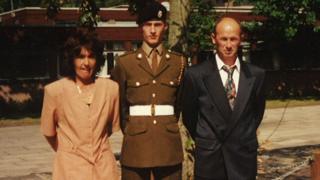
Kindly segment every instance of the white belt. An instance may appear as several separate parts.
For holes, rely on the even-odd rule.
[[[157,116],[174,115],[174,107],[171,105],[135,105],[129,107],[129,112],[130,116],[153,116],[151,115]]]

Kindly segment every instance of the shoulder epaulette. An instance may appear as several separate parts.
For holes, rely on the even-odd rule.
[[[169,49],[168,52],[175,55],[179,56],[183,56],[183,54],[173,51]]]

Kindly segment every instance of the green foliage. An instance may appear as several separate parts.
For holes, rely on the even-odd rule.
[[[79,7],[81,14],[79,20],[79,25],[88,27],[92,27],[96,26],[98,21],[100,21],[100,18],[98,14],[99,8],[100,7],[108,7],[123,4],[128,0],[74,0],[12,0],[14,9],[30,6],[34,6],[45,7],[47,8],[47,14],[48,18],[54,19],[55,17],[59,12],[62,6],[63,7]],[[0,0],[0,13],[3,12],[11,10],[11,6],[10,1],[6,0]]]
[[[250,33],[252,33],[256,31],[256,30],[261,28],[263,24],[262,22],[258,21],[245,21],[241,22],[241,24],[244,30]]]
[[[12,0],[13,5],[13,9],[14,9],[30,6],[37,6],[42,3],[43,0]],[[11,0],[0,0],[0,12],[3,12],[11,10]]]
[[[194,152],[195,147],[195,143],[190,136],[185,142],[186,151],[189,152]]]
[[[4,12],[5,8],[6,5],[7,7],[7,1],[5,0],[0,0],[0,13]]]
[[[47,14],[48,18],[52,19],[57,15],[60,10],[60,8],[61,4],[58,1],[54,0],[49,0],[47,8]]]
[[[100,16],[98,15],[99,9],[99,7],[108,7],[122,4],[126,2],[126,0],[112,0],[108,1],[104,0],[55,0],[43,0],[43,4],[48,7],[47,8],[47,14],[49,18],[54,19],[55,17],[59,12],[61,7],[79,7],[81,14],[79,18],[79,24],[80,26],[89,27],[95,27],[100,20]]]
[[[148,1],[149,0],[129,0],[128,5],[129,3],[129,7],[128,9],[131,14],[136,14],[141,11],[143,11],[143,9]]]
[[[314,30],[314,32],[320,33],[320,25],[316,26],[315,26],[313,30]]]
[[[100,21],[100,17],[98,14],[99,9],[96,5],[94,0],[83,0],[80,6],[81,16],[80,14],[79,20],[79,24],[82,26],[89,27],[93,27],[97,26],[98,21]]]
[[[192,9],[193,9],[190,13],[188,19],[188,23],[186,29],[186,36],[190,52],[189,56],[192,56],[192,53],[197,53],[198,50],[201,49],[203,50],[212,49],[212,44],[210,36],[212,32],[214,25],[214,21],[216,17],[216,15],[211,9],[213,5],[211,1],[197,0],[192,0]]]
[[[267,33],[266,35],[270,35],[266,38],[284,38],[290,40],[300,31],[306,28],[313,28],[315,32],[319,32],[319,25],[316,24],[317,20],[319,21],[320,17],[320,0],[294,0],[296,1],[288,0],[249,0],[255,6],[254,11],[255,14],[260,15],[267,17],[267,19],[264,23],[264,27]],[[237,2],[241,2],[245,0],[237,0]]]

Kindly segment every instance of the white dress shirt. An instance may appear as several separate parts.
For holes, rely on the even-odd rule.
[[[223,71],[222,67],[227,64],[224,64],[224,63],[216,53],[215,56],[216,62],[219,72],[222,82],[223,85],[225,86],[228,76],[228,74],[224,69]],[[233,73],[233,75],[232,77],[235,85],[236,91],[236,95],[238,92],[239,81],[240,75],[240,62],[238,57],[235,62],[236,67]]]

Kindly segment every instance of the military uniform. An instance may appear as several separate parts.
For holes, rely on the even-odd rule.
[[[185,59],[179,54],[168,51],[164,49],[162,55],[157,71],[154,73],[149,65],[146,54],[141,48],[136,51],[128,53],[119,57],[116,63],[116,66],[112,74],[113,79],[119,82],[121,94],[121,127],[124,133],[124,138],[121,157],[121,163],[128,166],[139,167],[148,167],[174,165],[182,162],[182,149],[181,142],[177,120],[178,115],[174,111],[176,104],[176,97],[178,88],[180,84],[181,75],[185,65]],[[161,115],[160,109],[158,113],[158,107],[165,109],[164,111],[168,111],[172,111],[172,115]],[[144,108],[140,111],[150,111],[143,115],[138,115],[139,108]],[[130,113],[130,108],[134,110]]]
[[[182,144],[178,124],[178,120],[177,95],[185,65],[185,60],[183,56],[165,49],[162,44],[163,35],[167,28],[166,21],[166,8],[159,2],[152,0],[141,1],[137,5],[137,24],[142,28],[143,38],[143,43],[140,49],[136,51],[127,53],[121,56],[117,59],[115,68],[111,75],[113,79],[119,83],[121,108],[120,119],[121,128],[124,134],[121,156],[120,162],[122,166],[121,176],[123,180],[148,180],[152,177],[156,180],[180,180],[181,176],[183,156]]]
[[[121,157],[120,161],[122,165],[130,167],[136,167],[140,168],[170,166],[180,164],[183,160],[183,156],[181,139],[177,122],[178,118],[176,103],[178,90],[185,65],[185,58],[179,54],[164,49],[158,54],[161,58],[156,72],[152,71],[148,58],[148,53],[141,48],[136,51],[127,53],[119,57],[111,77],[118,82],[120,86],[121,112],[121,128],[124,134]]]

